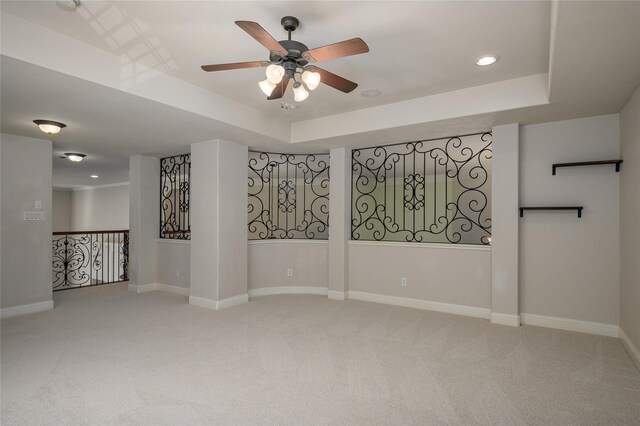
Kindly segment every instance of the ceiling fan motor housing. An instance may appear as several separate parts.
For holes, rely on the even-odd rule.
[[[301,66],[307,65],[308,61],[302,58],[302,53],[309,50],[307,46],[300,42],[292,40],[283,40],[278,43],[287,49],[288,53],[285,58],[277,53],[271,51],[270,58],[271,62],[276,63],[283,61],[292,60],[296,62]]]

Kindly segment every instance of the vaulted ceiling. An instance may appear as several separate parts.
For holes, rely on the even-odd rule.
[[[136,154],[161,154],[185,151],[192,142],[220,138],[237,141],[255,148],[294,152],[325,151],[332,146],[358,146],[397,142],[484,130],[494,125],[513,122],[532,123],[618,112],[640,82],[640,25],[640,2],[278,2],[86,1],[71,12],[50,1],[5,1],[1,2],[2,132],[41,137],[31,120],[38,118],[56,119],[69,125],[53,143],[57,154],[70,150],[88,153],[84,167],[103,168],[101,183],[109,183],[110,170],[126,168],[127,157]],[[256,83],[265,77],[261,68],[205,73],[199,65],[267,59],[268,52],[234,24],[235,20],[257,21],[278,40],[287,38],[279,19],[287,14],[299,17],[301,24],[291,37],[313,47],[361,36],[370,47],[370,53],[323,62],[323,68],[357,82],[359,87],[348,95],[321,84],[297,109],[281,109],[281,101],[267,101]],[[58,165],[61,186],[87,175],[89,169],[69,168],[61,161]],[[487,52],[501,55],[495,66],[477,67],[474,59]],[[377,98],[362,97],[361,92],[372,89],[382,91]],[[296,105],[289,89],[282,101]],[[115,173],[111,181],[123,180]]]

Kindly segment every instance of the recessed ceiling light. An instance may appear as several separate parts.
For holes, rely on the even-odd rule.
[[[489,55],[484,55],[476,59],[476,65],[481,66],[486,66],[491,65],[498,61],[499,57],[498,55],[491,55],[487,54]]]
[[[90,175],[90,177],[96,179],[100,177],[97,175]]]
[[[361,92],[361,96],[369,98],[380,96],[382,92],[380,90],[372,89],[368,89],[370,90],[365,90]]]

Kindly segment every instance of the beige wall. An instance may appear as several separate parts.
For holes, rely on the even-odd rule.
[[[156,242],[157,263],[156,268],[156,280],[158,283],[185,288],[190,288],[190,254],[191,250],[190,242],[186,241],[170,240],[162,240],[158,239]]]
[[[53,232],[71,231],[72,215],[72,192],[69,190],[53,190],[52,197],[52,222]]]
[[[255,289],[269,287],[294,286],[305,287],[328,287],[328,241],[288,240],[268,240],[248,242],[248,289]],[[293,269],[293,277],[287,277],[287,269]]]
[[[491,252],[489,247],[481,246],[456,246],[447,244],[431,245],[416,243],[412,245],[396,243],[353,242],[349,243],[349,290],[453,304],[484,308],[491,308]],[[402,276],[407,277],[407,285],[403,287],[401,281]]]
[[[114,230],[129,229],[129,184],[124,185],[103,187],[98,187],[73,191],[71,204],[72,208],[72,213],[71,230],[76,231]]]
[[[50,141],[2,134],[0,140],[1,232],[1,304],[2,308],[52,301],[51,261],[52,205],[52,145]],[[23,211],[39,211],[35,207],[36,199],[42,202],[43,221],[23,221]]]
[[[520,256],[520,312],[609,324],[618,324],[619,316],[620,249],[619,236],[619,173],[615,173],[613,166],[580,167],[559,169],[556,176],[551,176],[552,163],[612,159],[619,157],[619,116],[611,115],[526,126],[520,128],[520,206],[559,206],[584,205],[583,217],[578,219],[575,212],[525,212],[525,217],[520,220]]]
[[[620,115],[620,129],[622,157],[624,162],[621,167],[620,204],[621,263],[620,316],[620,327],[636,347],[640,349],[640,89],[637,89],[634,95],[622,111]]]

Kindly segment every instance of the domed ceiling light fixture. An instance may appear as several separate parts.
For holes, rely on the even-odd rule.
[[[66,158],[73,162],[81,162],[86,156],[85,154],[77,153],[66,153],[64,154]]]
[[[48,120],[37,119],[33,121],[37,126],[38,124],[39,129],[45,133],[52,135],[59,133],[62,129],[66,127],[66,124],[59,122]]]

